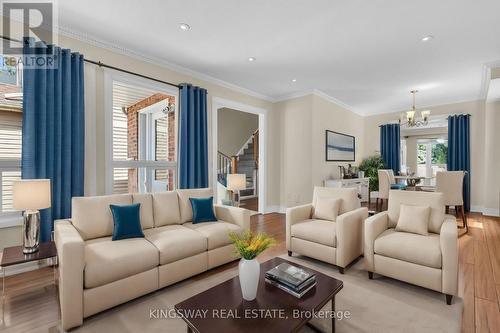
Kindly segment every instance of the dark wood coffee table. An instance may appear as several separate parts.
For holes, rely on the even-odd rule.
[[[258,290],[257,297],[254,301],[244,301],[242,298],[239,280],[237,276],[175,305],[175,309],[180,315],[187,314],[194,314],[193,310],[202,310],[204,315],[187,315],[182,318],[188,325],[188,332],[196,332],[200,333],[217,332],[297,332],[305,325],[311,326],[309,322],[311,314],[320,310],[331,300],[332,311],[335,311],[335,296],[343,287],[343,282],[336,279],[295,263],[279,258],[274,258],[261,264],[261,273]],[[283,262],[287,262],[298,267],[302,267],[316,274],[317,285],[300,299],[293,296],[265,282],[264,277],[265,272]],[[332,315],[332,332],[335,332],[335,319]],[[298,311],[303,315],[297,316]],[[316,327],[311,327],[317,331]]]

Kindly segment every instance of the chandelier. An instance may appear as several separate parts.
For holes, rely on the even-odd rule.
[[[414,127],[418,127],[427,125],[428,123],[428,119],[430,114],[430,110],[424,110],[420,112],[421,118],[422,119],[416,119],[415,115],[416,113],[416,109],[415,102],[416,94],[419,90],[413,90],[409,93],[411,93],[413,97],[413,104],[412,109],[406,112],[407,113],[402,113],[400,118],[399,121],[400,126]]]

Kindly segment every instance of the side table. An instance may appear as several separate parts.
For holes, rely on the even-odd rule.
[[[5,282],[6,270],[11,267],[21,264],[49,259],[51,260],[51,264],[54,269],[54,284],[56,280],[57,252],[54,241],[40,243],[38,252],[24,255],[22,246],[17,246],[4,248],[0,264],[0,268],[2,272],[2,323],[3,323],[5,292]]]

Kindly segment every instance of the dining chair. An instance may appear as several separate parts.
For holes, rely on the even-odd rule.
[[[388,203],[389,193],[389,189],[398,189],[402,190],[407,187],[403,184],[396,184],[394,173],[392,169],[378,169],[379,190],[379,194],[376,200],[376,210],[379,211],[379,201],[380,203],[380,212],[384,206],[384,200]]]
[[[468,231],[467,218],[464,211],[463,198],[463,193],[464,171],[441,171],[436,173],[436,187],[435,191],[443,193],[444,197],[445,208],[446,214],[449,214],[449,206],[454,206],[456,218],[457,217],[460,210],[460,212],[463,223],[463,226],[458,226],[461,228],[465,228],[466,234]]]

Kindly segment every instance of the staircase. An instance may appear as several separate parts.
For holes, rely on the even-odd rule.
[[[258,140],[259,134],[257,129],[251,136],[236,155],[231,157],[228,156],[219,151],[218,153],[217,166],[217,176],[218,180],[222,185],[227,186],[227,174],[233,173],[244,174],[246,175],[246,189],[240,191],[240,199],[247,199],[257,197],[258,193],[257,185],[258,169],[258,147],[259,143]]]
[[[246,189],[241,191],[240,192],[241,199],[251,198],[257,196],[256,185],[255,181],[257,177],[257,164],[254,158],[254,142],[248,144],[246,148],[244,148],[242,154],[238,155],[238,162],[237,173],[242,174],[246,174]]]

